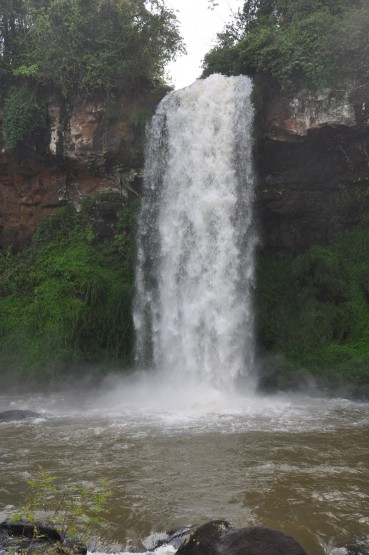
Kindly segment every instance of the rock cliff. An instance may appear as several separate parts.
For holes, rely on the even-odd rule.
[[[143,163],[144,124],[163,94],[160,90],[131,97],[123,96],[110,105],[94,102],[76,104],[69,112],[66,127],[62,122],[59,104],[51,101],[48,108],[50,125],[49,134],[45,139],[46,148],[28,148],[7,154],[1,144],[0,165],[0,248],[5,249],[11,244],[18,250],[27,246],[38,222],[44,217],[49,215],[58,207],[68,202],[73,202],[78,209],[84,198],[106,191],[118,193],[123,196],[127,195],[129,190],[135,190],[139,187],[140,175]]]
[[[364,221],[369,210],[369,87],[348,92],[347,86],[343,91],[324,91],[316,95],[303,90],[290,101],[277,95],[269,97],[258,119],[255,153],[258,178],[256,203],[262,246],[273,248],[301,249],[313,244],[324,244],[334,241],[343,230],[354,228]],[[49,102],[50,133],[46,139],[47,149],[9,154],[2,151],[0,158],[0,248],[5,249],[11,244],[21,249],[27,245],[38,222],[69,200],[78,207],[84,198],[105,191],[113,191],[125,196],[128,190],[139,190],[140,178],[143,162],[144,122],[160,99],[162,91],[139,95],[135,98],[122,97],[108,106],[97,101],[76,105],[69,111],[67,128],[63,128],[59,105]]]
[[[260,126],[263,131],[256,148],[256,162],[259,178],[256,201],[263,246],[275,248],[300,249],[315,244],[327,244],[337,239],[343,230],[354,228],[364,222],[369,208],[369,89],[359,89],[350,93],[345,90],[333,92],[328,90],[316,95],[303,91],[290,101],[278,97],[270,98],[260,118]]]

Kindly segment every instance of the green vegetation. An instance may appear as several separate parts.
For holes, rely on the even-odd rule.
[[[31,247],[24,252],[14,255],[10,252],[0,255],[0,369],[2,377],[6,379],[30,380],[46,384],[50,381],[65,380],[68,374],[86,366],[106,371],[113,366],[121,368],[130,363],[133,340],[132,310],[135,218],[138,203],[131,201],[119,210],[114,237],[104,238],[99,233],[99,206],[106,201],[101,197],[93,201],[89,200],[78,214],[70,204],[58,210],[53,216],[42,220],[34,236]]]
[[[348,81],[355,86],[367,84],[369,80],[369,44],[367,38],[367,31],[369,23],[369,7],[366,0],[247,0],[231,22],[218,37],[218,44],[205,56],[204,67],[204,75],[218,72],[230,75],[235,74],[255,75],[260,74],[270,77],[287,93],[302,87],[313,89],[338,86]]]
[[[41,221],[29,249],[19,254],[7,253],[0,255],[0,373],[3,379],[35,385],[61,382],[84,372],[100,375],[112,369],[123,369],[130,364],[133,348],[132,299],[133,292],[134,240],[137,203],[133,201],[120,207],[114,235],[106,239],[100,233],[99,207],[118,199],[100,197],[94,200],[88,200],[78,214],[71,204],[61,208],[52,216]],[[329,387],[349,384],[357,391],[369,394],[369,231],[366,227],[345,234],[337,244],[330,246],[314,246],[302,253],[259,253],[257,269],[257,333],[260,352],[271,354],[263,381],[264,387],[293,388],[308,376],[313,376],[321,385]]]
[[[0,6],[0,98],[5,99],[4,116],[6,123],[5,141],[7,149],[12,149],[31,137],[37,125],[44,123],[35,111],[31,116],[30,107],[38,106],[46,112],[46,101],[51,95],[59,101],[64,119],[75,101],[93,96],[105,99],[126,91],[163,86],[165,65],[183,48],[173,12],[166,8],[163,0],[3,0]],[[30,91],[23,121],[15,98],[14,87]]]
[[[369,394],[369,233],[364,227],[346,234],[339,243],[331,246],[313,246],[304,253],[282,252],[262,252],[258,255],[256,307],[257,313],[257,331],[260,353],[266,354],[263,383],[266,388],[292,388],[312,376],[320,385],[337,386],[350,384],[355,391]],[[206,55],[204,63],[204,76],[217,72],[229,75],[245,74],[256,77],[253,97],[259,117],[267,99],[275,93],[289,95],[303,88],[317,91],[327,87],[346,90],[367,86],[369,82],[369,43],[367,39],[367,30],[369,26],[369,5],[367,0],[245,0],[242,8],[219,35],[216,46]],[[208,0],[213,6],[216,0]]]
[[[102,515],[106,512],[106,505],[110,495],[106,480],[101,479],[95,487],[78,486],[71,484],[57,485],[55,476],[41,469],[34,478],[28,480],[29,493],[25,502],[20,508],[18,513],[11,518],[13,522],[24,522],[34,525],[34,542],[40,537],[37,526],[41,517],[43,525],[56,527],[62,539],[78,535],[79,541],[85,542],[91,539],[92,535],[97,533],[98,529],[107,524]],[[31,553],[33,552],[31,543],[26,552]]]
[[[8,149],[14,149],[22,143],[29,140],[45,126],[45,113],[38,103],[34,90],[30,89],[25,83],[17,87],[11,88],[6,99],[3,112],[3,131],[6,145]]]
[[[258,332],[260,346],[263,350],[284,355],[276,364],[273,375],[266,378],[265,384],[274,387],[294,387],[308,372],[317,379],[319,383],[328,386],[350,384],[358,391],[369,394],[369,229],[360,229],[345,234],[340,242],[330,247],[314,246],[301,254],[260,254],[258,260],[257,288]]]

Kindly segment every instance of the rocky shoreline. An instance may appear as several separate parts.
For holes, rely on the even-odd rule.
[[[160,548],[170,547],[175,549],[175,555],[308,555],[301,545],[291,536],[282,531],[260,526],[241,528],[233,528],[229,522],[224,520],[213,520],[197,527],[180,527],[171,529],[166,532],[151,536],[148,541],[144,542],[147,553],[154,552]],[[45,555],[86,555],[88,550],[87,545],[77,539],[63,538],[55,527],[39,522],[35,523],[17,522],[8,519],[0,524],[0,555],[11,555],[15,553]],[[331,552],[341,555],[367,555],[367,552],[352,546],[335,549]]]

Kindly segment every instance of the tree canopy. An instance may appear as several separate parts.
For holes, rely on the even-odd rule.
[[[242,8],[234,15],[233,19],[218,36],[216,45],[204,58],[204,75],[216,72],[228,74],[266,74],[273,77],[285,91],[304,86],[315,89],[333,86],[348,81],[357,86],[369,82],[369,43],[367,36],[369,21],[369,6],[367,0],[246,0]]]
[[[175,16],[165,5],[163,0],[3,0],[0,10],[0,76],[8,82],[13,82],[20,78],[32,80],[40,85],[52,86],[65,96],[83,95],[115,89],[124,90],[141,83],[163,80],[165,65],[182,47]]]
[[[125,91],[147,88],[164,84],[166,65],[183,47],[174,13],[166,7],[164,0],[2,0],[0,7],[0,93],[4,106],[3,118],[7,148],[13,148],[35,132],[35,120],[42,120],[41,99],[51,93],[65,106],[72,104],[78,98],[84,99],[97,95],[103,98]],[[29,119],[29,124],[25,123],[25,117]]]

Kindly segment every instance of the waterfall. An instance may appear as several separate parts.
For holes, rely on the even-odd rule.
[[[140,368],[153,368],[167,378],[206,383],[219,388],[228,388],[237,378],[252,374],[254,354],[252,292],[254,272],[254,248],[256,239],[253,227],[252,208],[253,198],[252,133],[253,110],[250,100],[251,84],[249,78],[214,75],[205,80],[199,80],[189,87],[166,95],[159,106],[149,128],[144,180],[144,191],[139,222],[134,317],[136,332],[136,362]]]

